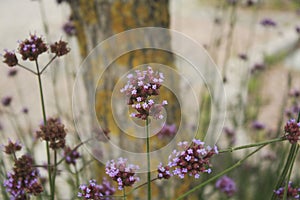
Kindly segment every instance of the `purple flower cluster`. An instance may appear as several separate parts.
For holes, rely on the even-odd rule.
[[[71,149],[69,146],[65,146],[64,149],[64,154],[65,160],[67,164],[71,164],[76,165],[76,160],[80,158],[81,156],[79,152],[75,149]]]
[[[251,126],[252,126],[253,129],[258,130],[262,130],[266,128],[266,127],[262,122],[258,121],[253,121]]]
[[[297,143],[300,138],[300,131],[299,126],[300,128],[300,122],[296,123],[298,122],[294,119],[290,119],[286,124],[284,128],[285,133],[284,138],[288,139],[291,144]]]
[[[114,194],[116,190],[115,189],[111,184],[111,183],[104,178],[102,182],[102,184],[98,185],[96,182],[96,180],[90,180],[88,185],[84,184],[80,185],[79,189],[81,190],[79,191],[77,196],[85,200],[87,199],[100,200],[105,200],[112,199],[104,196],[109,196]]]
[[[3,62],[7,64],[10,67],[16,66],[18,64],[18,60],[15,53],[16,52],[10,51],[5,50],[5,53],[3,57],[4,58]]]
[[[170,171],[170,167],[168,166],[164,167],[162,163],[160,163],[157,170],[158,174],[158,179],[169,179],[172,175],[172,173]]]
[[[19,47],[18,49],[20,54],[22,55],[22,59],[25,60],[29,59],[31,61],[37,60],[38,56],[47,51],[48,49],[47,45],[46,44],[43,40],[42,37],[39,37],[35,34],[31,34],[29,38],[30,39],[25,39],[24,41],[20,42]]]
[[[287,195],[287,199],[300,199],[300,188],[295,188],[292,186],[292,182],[289,182],[288,186]],[[278,198],[283,199],[283,197],[285,189],[286,188],[282,187],[277,190],[274,190],[274,192],[277,196]]]
[[[139,169],[139,166],[131,164],[127,164],[127,159],[121,158],[119,158],[116,164],[114,160],[112,160],[107,162],[105,170],[106,170],[106,174],[118,183],[118,189],[121,190],[126,186],[132,186],[135,182],[139,181],[139,177],[137,177],[135,171]]]
[[[217,180],[217,181],[215,185],[217,189],[218,189],[222,192],[224,193],[229,197],[233,196],[236,192],[237,190],[235,182],[230,178],[226,176],[224,176]]]
[[[22,157],[17,160],[16,161],[13,170],[13,172],[7,174],[7,180],[4,181],[4,188],[5,186],[7,192],[11,195],[10,199],[12,200],[27,199],[27,194],[32,194],[36,195],[42,192],[43,190],[42,185],[38,182],[39,172],[36,168],[33,167],[33,160],[30,156],[26,155],[23,155]]]
[[[137,110],[137,113],[131,113],[131,117],[134,117],[146,120],[148,116],[152,116],[156,119],[161,119],[164,117],[161,113],[163,106],[167,104],[167,101],[165,100],[160,104],[156,104],[154,100],[149,97],[153,96],[157,96],[159,94],[159,90],[164,79],[163,73],[154,72],[150,66],[148,66],[147,70],[143,71],[137,70],[135,71],[135,75],[131,74],[127,75],[128,80],[127,84],[121,90],[121,92],[126,94],[129,99],[128,101],[128,105],[131,105],[133,109]]]
[[[193,139],[192,143],[189,147],[187,142],[181,142],[177,145],[185,149],[182,151],[178,151],[174,150],[172,154],[169,157],[169,161],[168,166],[173,169],[172,174],[178,176],[183,179],[186,174],[190,176],[194,176],[196,179],[199,178],[201,173],[211,173],[211,168],[210,159],[213,155],[218,154],[218,150],[216,146],[215,145],[213,149],[209,146],[205,147],[203,142],[199,140],[195,139]]]
[[[20,151],[22,148],[22,144],[21,146],[20,142],[16,141],[17,142],[11,142],[13,141],[9,140],[7,145],[4,146],[4,152],[7,154],[15,154],[15,152]]]

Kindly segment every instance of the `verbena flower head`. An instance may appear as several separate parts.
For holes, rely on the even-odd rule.
[[[56,43],[50,45],[51,53],[53,53],[57,55],[59,57],[65,55],[70,52],[70,48],[67,45],[69,44],[66,42],[61,40],[57,42],[54,42]]]
[[[20,142],[16,141],[17,142],[12,142],[9,138],[8,143],[8,144],[4,146],[4,152],[7,154],[15,154],[15,152],[20,151],[22,148],[22,144],[21,146]]]
[[[211,168],[210,160],[213,155],[218,154],[218,150],[216,146],[215,145],[213,149],[209,146],[205,147],[203,142],[199,140],[195,139],[193,139],[192,143],[189,147],[187,142],[180,142],[178,145],[184,149],[183,151],[178,151],[174,150],[172,154],[169,157],[169,162],[168,166],[172,168],[173,168],[173,174],[178,176],[183,179],[186,174],[190,176],[194,176],[196,179],[199,178],[201,173],[206,173],[210,174],[212,170],[211,170],[210,166]]]
[[[128,98],[128,105],[132,105],[130,106],[138,112],[134,113],[131,113],[130,117],[134,117],[146,120],[148,116],[152,116],[156,119],[161,119],[164,117],[161,113],[163,106],[168,104],[166,100],[163,100],[161,104],[156,104],[153,98],[152,100],[150,96],[155,96],[159,95],[159,90],[164,79],[163,73],[154,72],[150,66],[148,66],[147,70],[144,71],[136,70],[134,75],[130,74],[127,76],[128,80],[127,84],[120,91],[125,94]]]
[[[170,172],[170,168],[171,167],[167,166],[164,167],[162,163],[160,163],[157,170],[158,174],[158,179],[169,179],[172,175],[171,170]]]
[[[236,192],[237,190],[235,182],[230,178],[226,176],[222,176],[224,177],[219,178],[216,183],[215,185],[217,189],[218,189],[222,192],[224,193],[229,197],[233,196]]]
[[[20,54],[22,55],[22,59],[25,60],[29,59],[31,61],[37,60],[38,56],[47,51],[48,49],[47,45],[46,44],[43,40],[41,36],[39,37],[35,34],[31,34],[29,38],[25,40],[20,42],[19,47],[18,49]]]
[[[31,194],[35,195],[40,194],[43,190],[42,186],[39,182],[38,179],[39,175],[39,171],[35,168],[33,166],[33,160],[30,156],[26,155],[24,155],[16,161],[13,170],[13,172],[7,174],[7,178],[4,182],[3,186],[7,189],[6,190],[10,195],[10,199],[14,200],[27,199],[25,194]]]
[[[65,147],[65,143],[66,131],[65,127],[60,121],[58,118],[50,118],[47,120],[47,124],[45,126],[44,124],[40,125],[40,130],[36,131],[37,137],[37,138],[41,138],[41,139],[49,142],[50,143],[49,147],[55,150],[56,149],[63,148]]]
[[[297,121],[294,119],[290,119],[286,124],[284,128],[285,133],[284,138],[288,139],[291,144],[297,143],[300,138],[300,131],[299,129],[300,125],[300,121],[298,124]]]
[[[79,152],[75,149],[71,149],[69,146],[65,146],[64,150],[64,154],[65,160],[67,164],[71,164],[76,165],[76,160],[80,158],[81,156]]]
[[[127,163],[127,159],[121,158],[120,157],[116,163],[114,160],[112,160],[107,162],[105,170],[106,170],[106,174],[118,183],[118,189],[121,190],[125,187],[127,186],[131,186],[136,182],[140,180],[138,176],[137,178],[135,171],[139,169],[139,166]]]
[[[99,200],[108,200],[112,198],[106,197],[103,196],[113,195],[114,194],[116,190],[111,184],[111,183],[104,178],[101,185],[97,184],[96,180],[90,180],[88,185],[84,184],[80,185],[79,188],[80,191],[79,191],[77,196],[84,200],[88,199]]]
[[[287,199],[291,200],[292,199],[300,199],[300,190],[299,186],[298,188],[292,186],[292,182],[289,182],[288,186],[287,195]],[[282,187],[276,190],[274,190],[275,195],[276,194],[279,199],[283,199],[284,191],[285,191],[285,187]]]
[[[18,60],[15,53],[16,52],[10,51],[5,50],[5,54],[3,56],[4,60],[2,61],[5,63],[10,67],[16,66],[18,64]]]

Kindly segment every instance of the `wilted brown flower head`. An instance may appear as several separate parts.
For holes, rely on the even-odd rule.
[[[14,154],[16,152],[21,150],[22,148],[21,144],[17,141],[15,142],[11,142],[13,141],[9,140],[7,145],[4,146],[4,152],[7,154]]]
[[[10,67],[16,66],[18,64],[18,60],[15,53],[11,51],[11,52],[6,50],[4,56],[3,54],[4,59],[3,62],[5,63]]]
[[[71,48],[67,47],[67,45],[68,43],[64,41],[60,40],[60,41],[53,43],[55,44],[50,45],[51,53],[55,53],[58,57],[65,55],[68,53],[69,53],[70,49]]]
[[[40,138],[43,140],[50,142],[50,148],[52,148],[54,150],[65,147],[65,143],[66,131],[65,127],[60,121],[58,118],[49,118],[47,121],[46,125],[41,125],[40,128],[41,129],[36,132],[38,138]]]

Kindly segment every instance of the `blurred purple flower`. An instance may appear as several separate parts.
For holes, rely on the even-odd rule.
[[[256,130],[262,130],[266,128],[266,126],[262,123],[258,121],[253,121],[252,124],[252,128]]]
[[[79,152],[78,153],[77,149],[72,149],[68,146],[66,146],[64,147],[64,151],[63,155],[64,153],[65,160],[67,164],[71,164],[76,165],[76,160],[80,158],[81,156]]]
[[[1,101],[3,106],[7,107],[10,106],[12,99],[12,97],[10,96],[5,96],[7,97],[3,97]]]
[[[4,152],[7,154],[15,154],[15,152],[20,151],[22,148],[22,146],[19,141],[13,142],[9,139],[8,142],[8,144],[4,146]]]
[[[10,70],[9,68],[8,75],[9,77],[13,77],[17,75],[18,70],[15,68],[11,68]]]
[[[300,34],[300,26],[297,26],[295,29],[298,34]]]
[[[289,95],[289,96],[293,97],[297,97],[296,98],[300,96],[300,90],[295,88],[294,88],[290,90]]]
[[[276,27],[277,23],[276,25],[276,22],[269,18],[264,18],[266,19],[261,20],[260,24],[263,26],[268,27]]]
[[[246,61],[248,60],[248,56],[246,54],[242,53],[241,53],[239,54],[238,55],[238,56],[241,60]]]
[[[217,189],[218,189],[222,192],[224,193],[229,197],[233,196],[236,192],[237,190],[235,182],[230,178],[226,176],[224,176],[217,180],[217,181],[215,185]]]
[[[292,199],[300,199],[300,188],[294,187],[292,186],[292,182],[289,182],[288,185],[287,195],[287,199],[291,200]],[[283,199],[285,188],[286,187],[282,187],[276,190],[274,190],[274,192],[277,196],[279,199]]]
[[[63,29],[65,33],[69,36],[73,36],[76,35],[76,30],[75,25],[73,21],[69,21],[67,22],[63,25]]]
[[[230,139],[230,145],[233,145],[235,142],[236,138],[236,134],[235,130],[231,129],[227,127],[226,126],[223,130],[227,137],[228,138]]]
[[[170,138],[176,135],[177,131],[176,125],[174,124],[165,124],[158,134],[157,133],[158,138],[162,139],[163,138]]]
[[[251,74],[253,74],[257,71],[261,71],[265,69],[266,67],[264,63],[255,63],[253,67],[251,69]]]
[[[28,114],[29,111],[28,108],[24,107],[22,110],[22,111],[24,114]]]

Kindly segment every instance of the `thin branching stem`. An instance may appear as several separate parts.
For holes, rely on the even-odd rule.
[[[206,181],[202,183],[190,190],[185,193],[179,197],[178,196],[177,200],[183,199],[192,193],[201,188],[205,186],[213,181],[226,174],[234,169],[238,167],[246,160],[257,152],[261,149],[267,145],[266,143],[265,145],[261,146],[251,153],[247,155],[247,156],[237,162],[237,163],[232,166],[228,168],[216,175]]]
[[[146,137],[147,143],[147,170],[148,170],[147,175],[147,179],[148,185],[147,183],[148,188],[147,186],[148,196],[148,200],[151,200],[151,174],[150,157],[150,143],[149,139],[150,141],[149,130],[149,120],[147,116],[146,121],[146,129],[147,139]]]
[[[55,59],[56,57],[57,59],[57,55],[55,55],[55,56],[50,59],[50,60],[41,71],[40,74],[44,74],[43,73],[48,67]]]
[[[18,66],[30,72],[31,73],[35,74],[33,75],[38,75],[38,73],[32,70],[25,66],[18,63],[17,66]]]
[[[35,62],[37,71],[38,81],[40,95],[40,99],[41,103],[42,111],[44,125],[47,125],[46,109],[45,108],[44,97],[42,84],[41,75],[39,69],[38,61],[36,59]],[[46,142],[46,149],[47,157],[48,171],[48,175],[50,190],[51,196],[53,200],[54,200],[54,195],[53,193],[52,182],[51,170],[50,165],[51,167],[50,153],[49,144],[47,140]]]

